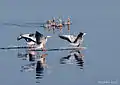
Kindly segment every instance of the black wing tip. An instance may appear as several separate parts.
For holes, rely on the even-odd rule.
[[[36,34],[41,32],[37,31],[36,30]]]
[[[79,32],[79,35],[83,36],[83,35],[87,33],[85,32]]]
[[[63,36],[59,35],[57,36],[61,37]]]
[[[61,37],[63,36],[59,34],[58,37],[62,38]]]
[[[42,35],[43,37],[43,34],[38,31],[36,31],[35,35]]]
[[[64,39],[64,37],[60,35],[59,37],[62,39]]]
[[[17,41],[21,40],[22,38],[23,37],[19,36],[17,37]]]

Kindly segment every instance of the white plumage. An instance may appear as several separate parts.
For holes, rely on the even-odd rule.
[[[81,45],[82,44],[84,39],[83,38],[84,34],[85,35],[87,34],[85,33],[80,32],[77,36],[71,35],[59,35],[60,38],[68,41],[69,42],[71,46],[77,46],[77,47]]]
[[[28,46],[33,46],[37,48],[35,49],[44,49],[45,47],[46,41],[47,43],[47,38],[52,37],[50,36],[45,36],[37,31],[36,32],[36,33],[25,34],[21,34],[17,39],[18,40],[25,39],[27,43]]]

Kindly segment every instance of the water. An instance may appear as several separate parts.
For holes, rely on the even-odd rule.
[[[61,46],[62,47],[67,45],[67,42],[63,42],[63,40],[59,39],[58,36],[59,32],[58,32],[54,34],[51,32],[45,32],[44,29],[36,27],[28,27],[10,26],[6,26],[1,23],[18,23],[35,22],[39,22],[41,23],[48,19],[49,19],[54,16],[56,17],[59,16],[63,16],[66,20],[67,16],[71,16],[73,24],[72,23],[71,30],[71,34],[76,34],[81,31],[83,31],[87,33],[85,37],[85,42],[84,42],[88,49],[82,52],[85,56],[83,61],[84,61],[82,69],[80,69],[81,67],[75,62],[72,64],[60,64],[60,58],[65,57],[70,54],[66,51],[54,52],[45,52],[49,55],[47,56],[46,57],[46,61],[48,65],[48,68],[45,68],[42,72],[42,79],[38,80],[36,78],[36,73],[35,69],[29,72],[21,72],[21,66],[25,65],[30,64],[30,62],[26,60],[22,60],[18,58],[18,51],[20,50],[0,50],[0,68],[1,66],[0,73],[0,85],[33,85],[37,83],[35,82],[40,82],[40,84],[44,85],[48,84],[53,85],[80,85],[78,84],[87,85],[96,85],[105,84],[109,85],[111,84],[115,85],[119,85],[120,81],[120,73],[119,75],[120,70],[119,63],[120,65],[119,51],[120,47],[119,45],[120,41],[119,39],[120,33],[119,35],[120,29],[119,31],[120,25],[119,26],[120,18],[120,13],[119,11],[120,7],[119,5],[120,1],[108,0],[103,0],[105,1],[100,0],[72,1],[73,0],[69,1],[68,0],[64,1],[60,0],[58,5],[58,1],[54,0],[48,1],[50,2],[43,0],[45,1],[22,0],[18,1],[14,0],[11,1],[3,0],[0,3],[0,37],[1,41],[0,47],[4,47],[16,45],[20,45],[25,44],[23,40],[19,42],[16,40],[17,36],[21,33],[36,32],[34,31],[38,30],[45,35],[49,35],[54,36],[48,40],[47,47],[50,48],[57,48]],[[67,31],[63,31],[66,32],[63,34],[67,34]],[[24,52],[24,50],[23,50],[19,52]],[[60,1],[61,3],[63,5],[60,5]]]

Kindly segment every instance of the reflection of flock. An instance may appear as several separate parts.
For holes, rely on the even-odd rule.
[[[20,59],[29,61],[29,64],[26,64],[21,66],[21,70],[19,71],[24,72],[30,72],[35,70],[36,72],[36,79],[39,81],[39,80],[43,78],[45,69],[47,70],[48,66],[47,62],[46,61],[46,57],[49,55],[45,53],[41,53],[41,55],[39,52],[33,51],[25,51],[27,52],[23,53],[18,52],[18,58]],[[60,60],[60,64],[74,64],[76,61],[76,65],[80,67],[80,69],[83,69],[84,60],[83,57],[84,57],[79,50],[73,50],[71,51],[70,51],[68,55],[65,57],[61,57]],[[38,82],[36,82],[38,83],[40,82]]]
[[[24,54],[22,53],[18,53],[18,58],[22,59],[23,60],[27,60],[31,63],[21,66],[21,72],[29,72],[35,70],[36,70],[36,79],[42,79],[44,71],[44,70],[47,66],[46,61],[46,56],[49,54],[38,54],[40,53],[33,51],[36,53],[34,53],[31,51]]]
[[[18,58],[21,58],[23,60],[29,60],[30,64],[25,65],[21,66],[21,71],[24,72],[22,71],[27,71],[36,70],[36,79],[41,79],[43,77],[44,69],[48,67],[46,63],[46,56],[49,54],[45,54],[41,53],[41,54],[37,51],[35,50],[39,50],[39,49],[45,52],[48,51],[46,47],[46,44],[48,40],[48,38],[53,37],[51,36],[46,36],[41,33],[38,31],[34,32],[36,33],[32,33],[20,34],[17,38],[18,41],[22,39],[24,39],[25,40],[28,47],[30,47],[26,52],[28,53],[22,54],[23,53],[18,53]],[[67,56],[66,57],[62,57],[60,60],[60,64],[66,64],[73,63],[75,61],[78,66],[80,66],[81,70],[83,68],[83,64],[84,62],[82,53],[81,55],[81,50],[80,50],[83,44],[84,39],[84,35],[87,33],[81,32],[80,32],[76,35],[58,35],[58,38],[62,39],[69,42],[70,44],[65,48],[71,50]],[[57,23],[53,17],[53,20],[49,20],[43,25],[47,25],[45,26],[49,29],[53,28],[51,29],[53,29],[57,28],[61,30],[63,26],[67,25],[68,26],[68,30],[70,30],[69,25],[71,25],[70,18],[68,18],[67,22],[64,22],[59,18]],[[74,49],[69,49],[69,47],[74,48]],[[77,48],[78,48],[80,49],[75,49]]]

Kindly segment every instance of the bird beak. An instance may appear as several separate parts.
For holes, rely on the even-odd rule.
[[[83,36],[84,36],[88,33],[84,33]]]
[[[18,40],[22,39],[21,34],[18,38],[17,36],[17,40]]]
[[[53,37],[51,36],[47,36],[47,38]]]

